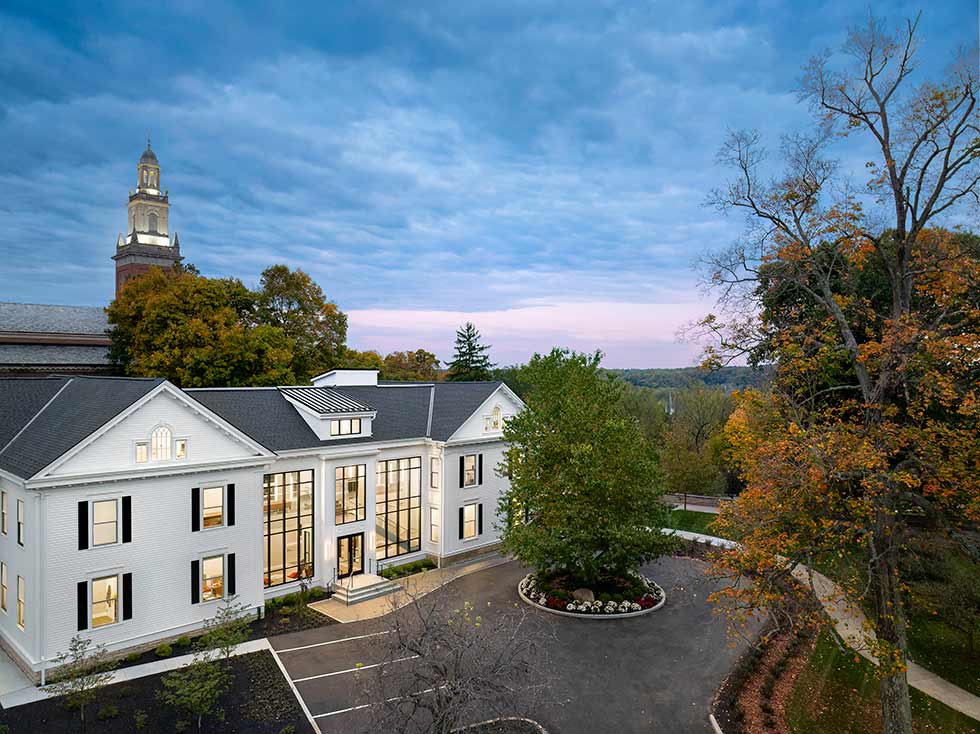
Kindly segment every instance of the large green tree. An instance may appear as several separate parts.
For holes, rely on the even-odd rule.
[[[434,381],[438,376],[439,361],[434,354],[423,349],[418,349],[413,351],[399,352],[392,352],[383,359],[382,377],[387,380],[408,381]]]
[[[719,494],[725,490],[724,456],[725,441],[723,429],[733,407],[732,398],[725,390],[694,384],[689,387],[675,392],[671,397],[672,412],[663,437],[660,459],[668,488],[674,493]]]
[[[470,381],[489,380],[492,375],[491,371],[494,366],[490,361],[488,354],[489,346],[482,343],[480,334],[473,323],[467,321],[456,333],[456,339],[453,358],[449,364],[446,381]]]
[[[294,383],[292,342],[281,328],[254,322],[255,296],[240,281],[233,279],[212,279],[181,271],[170,272],[154,267],[150,272],[128,282],[107,310],[109,321],[113,326],[110,359],[122,373],[132,376],[164,377],[182,387],[270,385]]]
[[[549,355],[535,355],[523,370],[531,386],[526,398],[526,408],[506,423],[503,437],[508,446],[509,489],[501,498],[499,511],[503,518],[502,537],[503,548],[540,572],[565,571],[587,585],[611,576],[621,576],[663,553],[672,542],[659,531],[667,522],[669,510],[661,500],[663,489],[652,450],[636,420],[627,414],[623,404],[624,382],[600,370],[601,353],[588,355],[555,348]]]
[[[255,298],[255,313],[256,323],[280,328],[292,344],[291,370],[298,381],[304,382],[337,366],[344,353],[347,330],[347,317],[334,303],[327,300],[320,286],[301,270],[290,270],[286,265],[278,264],[267,268],[261,273],[260,285]]]

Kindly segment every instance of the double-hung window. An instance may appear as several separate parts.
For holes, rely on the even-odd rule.
[[[117,574],[93,579],[91,583],[91,627],[95,628],[119,622],[119,578]]]
[[[208,528],[219,527],[224,524],[224,486],[218,486],[216,487],[205,487],[202,491],[202,508],[203,518],[202,527],[206,529]]]
[[[175,459],[182,460],[186,458],[187,452],[187,439],[178,439],[174,442],[175,448]]]
[[[440,486],[442,461],[441,457],[432,457],[430,460],[430,487],[437,490]]]
[[[475,538],[478,533],[478,504],[469,504],[462,507],[462,539],[468,539]]]
[[[22,631],[25,627],[25,586],[24,577],[17,575],[17,623]]]
[[[17,499],[17,541],[19,545],[23,546],[25,542],[25,505],[23,500]]]
[[[8,586],[7,575],[7,566],[5,562],[0,562],[0,608],[3,612],[7,612],[7,590]]]
[[[118,543],[118,503],[116,499],[98,500],[92,502],[92,546],[98,546]]]
[[[439,509],[431,505],[429,509],[430,521],[430,541],[437,544],[440,540],[440,522]]]
[[[223,598],[224,594],[224,555],[216,555],[218,556],[205,557],[202,562],[201,595],[202,601],[209,601]]]
[[[5,536],[7,533],[7,506],[8,508],[7,500],[8,498],[6,490],[5,491],[0,492],[0,530]]]
[[[467,455],[463,457],[463,486],[466,487],[475,486],[477,483],[477,455]]]
[[[148,461],[149,453],[149,444],[145,441],[140,441],[135,443],[135,459],[136,463],[145,463]]]

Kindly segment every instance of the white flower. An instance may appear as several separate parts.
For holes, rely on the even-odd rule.
[[[630,607],[631,611],[639,611],[641,608],[640,604],[634,602],[630,604]]]

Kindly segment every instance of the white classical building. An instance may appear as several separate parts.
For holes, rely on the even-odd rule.
[[[181,390],[165,380],[78,376],[0,379],[0,640],[21,666],[37,676],[79,631],[115,651],[146,645],[200,628],[222,598],[235,595],[250,608],[259,608],[267,598],[296,590],[301,582],[338,589],[346,579],[425,557],[445,561],[488,551],[499,539],[494,525],[498,499],[509,481],[498,472],[504,453],[502,423],[522,408],[521,400],[502,382],[442,383],[385,383],[372,370],[337,370],[315,378],[311,386]]]

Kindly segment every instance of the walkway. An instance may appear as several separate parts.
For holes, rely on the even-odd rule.
[[[372,599],[348,606],[334,598],[311,604],[311,608],[342,623],[348,623],[380,617],[409,603],[411,598],[426,594],[458,578],[508,562],[496,552],[483,558],[442,568],[434,569],[395,580],[407,593],[396,592],[390,595]]]
[[[836,631],[842,641],[876,666],[878,660],[868,651],[869,631],[866,618],[861,609],[843,599],[843,592],[837,584],[827,577],[801,564],[793,569],[793,576],[803,584],[810,586],[833,622]],[[934,674],[913,661],[908,660],[907,679],[909,685],[955,710],[980,721],[980,698]],[[734,541],[685,531],[672,531],[680,537],[721,547],[731,548],[738,546]]]

